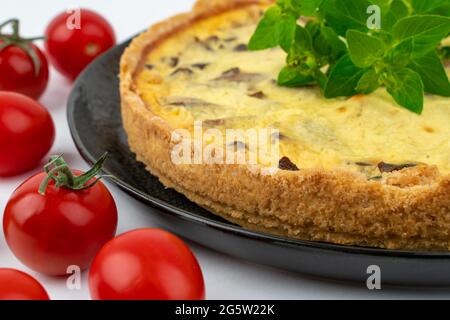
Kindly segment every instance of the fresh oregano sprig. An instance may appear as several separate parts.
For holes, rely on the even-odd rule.
[[[249,43],[249,50],[261,50],[279,46],[287,53],[286,65],[280,72],[277,83],[282,86],[295,87],[316,84],[321,87],[326,98],[334,98],[344,96],[352,96],[359,93],[368,94],[383,86],[398,104],[418,114],[423,112],[424,92],[449,97],[450,95],[450,83],[442,60],[449,58],[449,49],[440,45],[450,32],[450,0],[278,0],[275,5],[268,9],[259,24]],[[375,6],[380,10],[380,28],[372,28],[368,22],[370,17],[368,11]],[[300,17],[306,17],[303,23],[299,23]]]

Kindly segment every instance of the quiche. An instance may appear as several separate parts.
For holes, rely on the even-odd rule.
[[[168,188],[173,188],[194,202],[229,221],[248,229],[290,238],[342,244],[397,249],[432,250],[450,250],[450,98],[426,95],[423,115],[418,115],[398,106],[382,87],[370,95],[328,100],[317,87],[285,88],[276,85],[277,73],[284,66],[285,56],[281,49],[250,52],[246,46],[262,15],[272,1],[256,0],[199,0],[192,12],[176,16],[153,26],[133,40],[121,58],[120,87],[123,125],[128,136],[129,145],[139,161]],[[222,140],[203,135],[194,136],[199,122],[206,129],[225,134],[230,130],[274,130],[267,140],[279,149],[275,165],[271,155],[258,149],[247,152],[252,139]],[[176,163],[173,158],[173,150],[184,140],[192,147],[205,142],[212,146],[209,159],[232,148],[237,154],[244,153],[245,160],[252,158],[254,162],[193,161]],[[192,160],[195,147],[185,157]]]

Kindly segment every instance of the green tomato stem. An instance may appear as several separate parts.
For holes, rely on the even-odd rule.
[[[53,180],[57,188],[62,187],[72,190],[77,190],[75,191],[84,190],[93,187],[101,178],[101,177],[94,179],[102,169],[103,165],[107,158],[107,152],[101,157],[99,158],[89,171],[79,176],[75,176],[72,171],[62,157],[63,156],[53,156],[45,167],[44,165],[44,170],[47,174],[39,188],[39,193],[44,196],[50,182]],[[93,182],[89,183],[93,178]]]
[[[37,53],[31,45],[33,41],[45,39],[44,37],[22,38],[20,35],[20,21],[17,19],[10,19],[0,25],[0,38],[3,42],[0,46],[0,52],[8,47],[12,46],[16,46],[22,49],[31,59],[33,63],[35,76],[36,78],[39,74],[41,69],[41,62]],[[12,34],[3,34],[2,29],[10,24],[12,28]]]

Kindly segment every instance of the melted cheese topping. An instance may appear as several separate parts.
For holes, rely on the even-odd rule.
[[[414,163],[424,163],[437,166],[443,173],[450,174],[450,98],[427,95],[423,115],[417,115],[397,105],[383,88],[368,96],[326,100],[318,87],[285,88],[275,85],[279,70],[285,65],[285,54],[278,49],[253,52],[246,50],[246,44],[254,31],[262,10],[255,7],[250,10],[233,11],[201,21],[165,41],[145,57],[145,66],[136,76],[136,90],[154,113],[160,115],[175,128],[192,128],[194,121],[201,120],[210,126],[222,129],[275,128],[281,132],[281,156],[286,156],[300,168],[322,167],[327,168],[343,167],[373,175],[370,168],[382,161],[395,164]]]

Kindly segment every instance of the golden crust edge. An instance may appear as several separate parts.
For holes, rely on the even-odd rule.
[[[393,175],[392,179],[414,177],[429,173],[433,178],[427,185],[403,188],[369,181],[356,174],[340,170],[323,170],[319,169],[290,172],[282,171],[273,176],[265,175],[251,167],[235,165],[190,165],[177,166],[172,163],[170,157],[172,128],[168,123],[151,112],[137,94],[132,90],[134,73],[138,67],[143,53],[149,45],[156,43],[182,27],[188,26],[201,16],[213,15],[238,6],[259,3],[267,3],[272,1],[244,0],[200,0],[195,6],[193,12],[178,15],[155,25],[133,40],[122,56],[120,68],[120,91],[122,102],[122,116],[130,147],[151,173],[157,176],[166,187],[170,187],[186,195],[189,199],[231,221],[252,230],[300,239],[322,241],[344,244],[364,245],[396,249],[439,249],[450,250],[450,176],[434,175],[433,167],[409,169]]]

